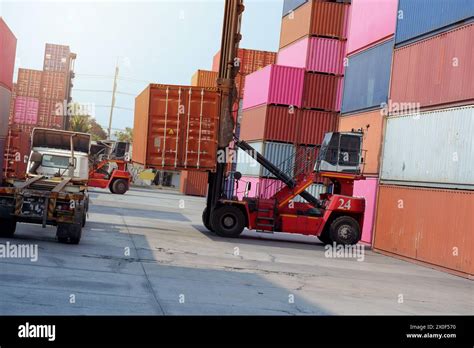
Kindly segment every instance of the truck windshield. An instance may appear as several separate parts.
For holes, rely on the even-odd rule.
[[[41,165],[44,167],[50,167],[54,168],[67,169],[69,165],[70,158],[65,156],[51,155],[43,155],[42,161]]]

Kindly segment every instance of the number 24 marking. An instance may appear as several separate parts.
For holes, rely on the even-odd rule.
[[[343,199],[339,199],[339,204],[340,202],[338,209],[349,210],[351,209],[351,200],[348,200],[346,203]]]

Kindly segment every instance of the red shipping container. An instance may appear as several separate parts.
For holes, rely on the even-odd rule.
[[[15,61],[17,40],[15,36],[1,17],[0,18],[0,85],[10,90],[11,92],[13,85],[13,78]]]
[[[185,194],[187,195],[204,197],[207,195],[208,183],[208,172],[188,171],[185,185]]]
[[[64,100],[46,99],[40,99],[39,103],[38,120],[38,126],[45,128],[62,129],[64,125]]]
[[[214,88],[205,88],[186,86],[164,85],[151,84],[136,98],[135,103],[133,154],[133,161],[151,168],[174,170],[215,170],[216,158],[217,154],[219,114],[221,100],[219,91]]]
[[[40,99],[48,99],[65,100],[67,95],[67,74],[63,72],[53,72],[45,71],[42,75],[40,95]]]
[[[38,121],[39,100],[35,98],[25,97],[17,97],[15,101],[15,107],[14,105],[15,110],[14,117],[14,123],[21,124],[27,124],[36,125]]]
[[[305,79],[303,101],[303,108],[318,109],[328,111],[340,111],[341,101],[341,95],[343,78],[339,76],[315,73],[307,72],[305,75]]]
[[[474,235],[470,229],[474,224],[474,191],[422,188],[386,185],[380,184],[378,194],[376,219],[375,226],[374,249],[385,252],[411,260],[422,262],[431,267],[440,267],[450,272],[466,277],[474,277],[473,247],[474,243]]]
[[[43,72],[41,71],[29,69],[24,69],[20,68],[18,71],[17,86],[17,95],[22,96],[35,98],[39,98],[40,96],[42,77]]]
[[[392,103],[419,103],[421,107],[427,107],[454,104],[471,104],[474,99],[474,55],[472,49],[474,45],[474,24],[470,24],[394,50],[390,98]]]
[[[69,73],[70,67],[71,56],[71,52],[69,46],[60,45],[47,43],[45,46],[45,50],[43,66],[43,71],[53,71],[58,72]]]
[[[297,109],[283,106],[267,105],[264,105],[253,108],[244,110],[242,117],[240,135],[240,139],[249,141],[256,140],[260,140],[277,141],[291,143],[295,142],[297,138],[297,128],[298,124],[297,117]]]
[[[6,141],[4,159],[4,177],[9,178],[24,178],[26,174],[27,166],[25,162],[29,155],[30,151],[30,143],[31,139],[30,132],[19,130],[10,130]]]
[[[298,134],[297,143],[300,144],[317,145],[322,143],[325,133],[337,131],[339,115],[338,113],[313,110],[302,109],[297,112],[299,113],[298,120],[299,121],[298,128]]]

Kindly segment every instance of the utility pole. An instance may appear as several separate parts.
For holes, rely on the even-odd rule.
[[[116,68],[115,69],[114,82],[112,95],[112,99],[110,113],[109,117],[108,134],[108,140],[111,140],[112,122],[113,116],[113,112],[115,104],[116,97],[117,83],[119,72],[119,62],[117,58]]]

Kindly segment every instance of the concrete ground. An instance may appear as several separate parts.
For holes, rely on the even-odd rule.
[[[326,258],[324,246],[315,238],[282,234],[264,235],[246,231],[240,239],[224,239],[211,234],[200,223],[205,199],[184,196],[174,193],[135,188],[123,196],[112,195],[106,191],[96,190],[91,193],[92,202],[88,221],[80,245],[65,245],[55,242],[55,228],[20,224],[14,239],[0,239],[0,243],[39,244],[39,258],[35,263],[28,259],[0,258],[0,315],[122,314],[127,315],[155,314],[178,315],[182,314],[213,315],[243,314],[258,315],[278,315],[391,314],[399,315],[444,314],[474,314],[474,282],[461,278],[385,256],[366,250],[363,262],[350,258]]]

